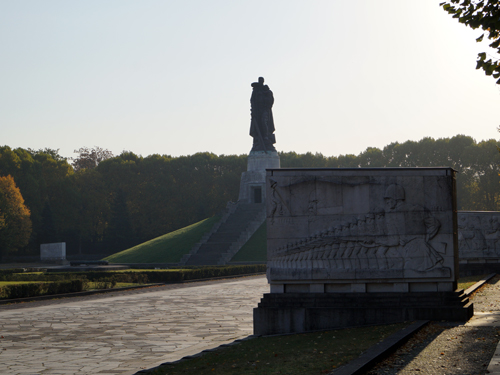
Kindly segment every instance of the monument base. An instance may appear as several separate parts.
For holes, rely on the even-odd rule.
[[[267,335],[316,331],[377,324],[388,324],[416,320],[431,320],[468,321],[473,316],[473,305],[461,290],[452,292],[378,293],[275,293],[265,294],[258,306],[254,311],[254,335]]]
[[[266,191],[265,187],[266,177],[266,169],[280,168],[280,158],[278,152],[274,151],[251,151],[248,157],[247,166],[247,171],[242,173],[240,184],[239,201],[243,203],[261,203],[265,202]]]

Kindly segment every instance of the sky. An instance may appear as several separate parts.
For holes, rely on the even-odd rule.
[[[127,150],[143,156],[154,154],[177,156],[209,151],[218,155],[247,154],[253,144],[249,135],[251,83],[263,76],[275,96],[273,109],[277,151],[318,152],[326,156],[358,154],[369,147],[381,148],[392,142],[417,141],[425,137],[441,138],[464,134],[479,141],[498,137],[500,90],[494,79],[475,69],[477,53],[490,50],[474,40],[482,33],[464,26],[443,11],[438,1],[424,0],[312,0],[184,0],[94,0],[78,1],[56,0],[0,0],[0,145],[36,149],[58,149],[61,156],[72,157],[77,148],[99,146],[118,154]]]

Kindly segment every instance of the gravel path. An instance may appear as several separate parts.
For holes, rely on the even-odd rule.
[[[474,326],[472,320],[467,325],[443,322],[433,322],[425,327],[392,355],[367,373],[367,375],[380,375],[384,374],[393,375],[421,374],[440,375],[479,375],[486,374],[488,365],[494,353],[500,338],[500,327],[490,326]],[[474,304],[475,313],[481,312],[486,313],[491,312],[500,314],[500,278],[497,276],[484,287],[475,293],[471,298]]]

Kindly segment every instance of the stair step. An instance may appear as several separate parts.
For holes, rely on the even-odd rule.
[[[237,241],[241,235],[248,227],[251,222],[259,221],[264,216],[265,204],[239,204],[233,213],[228,216],[226,221],[220,225],[218,229],[201,245],[196,253],[190,256],[186,263],[188,265],[202,265],[217,264],[223,255],[227,254],[233,243]]]

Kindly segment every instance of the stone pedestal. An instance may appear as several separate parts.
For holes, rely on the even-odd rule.
[[[280,168],[280,161],[279,154],[275,151],[270,151],[266,152],[262,151],[251,151],[248,157],[247,168],[247,172],[243,172],[241,177],[239,197],[238,201],[244,203],[261,203],[265,202],[266,196],[265,188],[266,174],[266,169],[275,169]]]
[[[277,293],[265,294],[258,308],[254,308],[254,335],[267,335],[316,331],[368,325],[400,323],[406,321],[431,320],[468,321],[473,315],[473,307],[461,290],[454,292],[418,292],[410,293],[406,292],[342,293]]]

